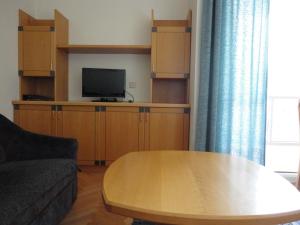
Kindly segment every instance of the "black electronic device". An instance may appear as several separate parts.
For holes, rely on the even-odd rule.
[[[115,101],[116,98],[125,98],[126,72],[124,69],[114,69],[92,68],[82,68],[82,97],[97,97],[101,98],[98,101]]]
[[[28,94],[24,94],[23,96],[23,100],[32,101],[51,101],[54,99],[52,98],[47,96],[39,95],[31,94],[33,95]]]

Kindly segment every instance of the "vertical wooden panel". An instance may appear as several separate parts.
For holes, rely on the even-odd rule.
[[[157,34],[156,32],[152,32],[151,36],[152,36],[151,54],[151,72],[155,73],[157,70],[156,66],[156,62],[157,58],[156,59],[157,51]]]
[[[68,53],[62,50],[60,50],[56,48],[56,70],[55,91],[56,94],[55,99],[58,100],[68,100]],[[69,24],[68,19],[65,18],[59,11],[55,10],[55,29],[56,45],[67,44],[68,44],[69,34]]]
[[[147,118],[146,117],[146,113],[140,112],[139,115],[139,132],[138,136],[139,140],[138,139],[139,146],[139,150],[145,150],[145,122]]]
[[[150,113],[146,112],[148,113],[145,113],[145,124],[144,131],[145,129],[144,134],[144,150],[149,150],[150,148]]]
[[[23,70],[23,33],[22,31],[18,31],[18,68],[19,70]]]
[[[78,161],[95,161],[95,145],[96,141],[95,132],[95,112],[83,111],[78,111],[67,110],[69,111],[63,109],[63,115],[62,122],[63,120],[62,132],[64,137],[69,137],[77,139],[79,144],[78,155]]]
[[[184,55],[184,73],[188,74],[189,72],[190,74],[190,62],[191,46],[191,33],[185,33],[185,42],[184,46],[185,44]]]
[[[68,19],[61,14],[58,10],[56,10],[54,11],[55,23],[56,43],[57,45],[68,44],[69,36],[69,23]]]
[[[183,133],[183,148],[184,150],[188,150],[189,148],[189,137],[190,119],[190,115],[189,113],[185,113],[184,116],[183,121],[184,125],[183,130],[184,128]]]
[[[56,50],[56,62],[57,60],[56,67],[55,87],[55,100],[58,101],[63,101],[68,100],[68,54],[64,51],[60,50]]]
[[[151,108],[151,112],[149,114],[149,121],[145,123],[145,142],[148,150],[184,150],[188,148],[189,128],[189,113],[184,113],[181,109],[157,108]]]
[[[106,111],[106,160],[115,160],[121,156],[129,152],[134,151],[139,151],[140,120],[142,120],[141,116],[139,112],[134,112],[129,108],[129,112],[123,111],[127,108],[125,108],[121,111]]]
[[[97,112],[96,115],[96,154],[96,160],[105,160],[106,158],[105,151],[106,141],[105,137],[106,137],[105,133],[106,123],[106,113],[104,112]]]

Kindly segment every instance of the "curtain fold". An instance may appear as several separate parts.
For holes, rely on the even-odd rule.
[[[200,65],[200,79],[198,101],[197,121],[196,132],[196,149],[203,151],[209,151],[225,153],[239,156],[243,156],[264,165],[265,155],[266,104],[267,94],[268,26],[269,0],[204,0],[203,6],[201,34]]]

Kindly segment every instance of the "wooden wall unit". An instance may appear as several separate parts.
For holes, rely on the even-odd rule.
[[[156,150],[188,150],[189,128],[189,105],[181,104],[163,104],[141,103],[100,103],[78,102],[44,102],[14,101],[14,120],[18,125],[27,130],[48,135],[52,135],[76,138],[79,143],[78,160],[79,164],[93,164],[100,161],[112,161],[129,152],[133,151]]]
[[[32,17],[21,10],[19,10],[19,25],[18,29],[19,59],[20,95],[20,99],[23,99],[23,95],[38,95],[47,97],[53,100],[68,100],[68,55],[63,51],[56,48],[57,43],[62,44],[68,44],[68,20],[61,15],[56,9],[55,12],[55,20],[38,20]]]
[[[53,101],[14,101],[14,121],[25,129],[34,132],[50,135],[75,138],[79,141],[78,160],[79,164],[93,164],[102,161],[112,161],[129,152],[134,151],[161,150],[187,150],[189,137],[189,83],[190,61],[191,23],[191,12],[189,12],[187,20],[155,20],[152,12],[152,45],[69,45],[68,20],[55,9],[54,14],[54,20],[38,20],[19,10],[19,59],[20,99],[22,100],[24,95],[39,95],[48,97]],[[103,103],[81,102],[68,102],[68,60],[69,53],[123,54],[151,54],[151,103]]]

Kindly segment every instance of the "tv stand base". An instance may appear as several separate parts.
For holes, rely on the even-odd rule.
[[[101,99],[92,100],[92,102],[118,102],[117,98],[99,98]]]

